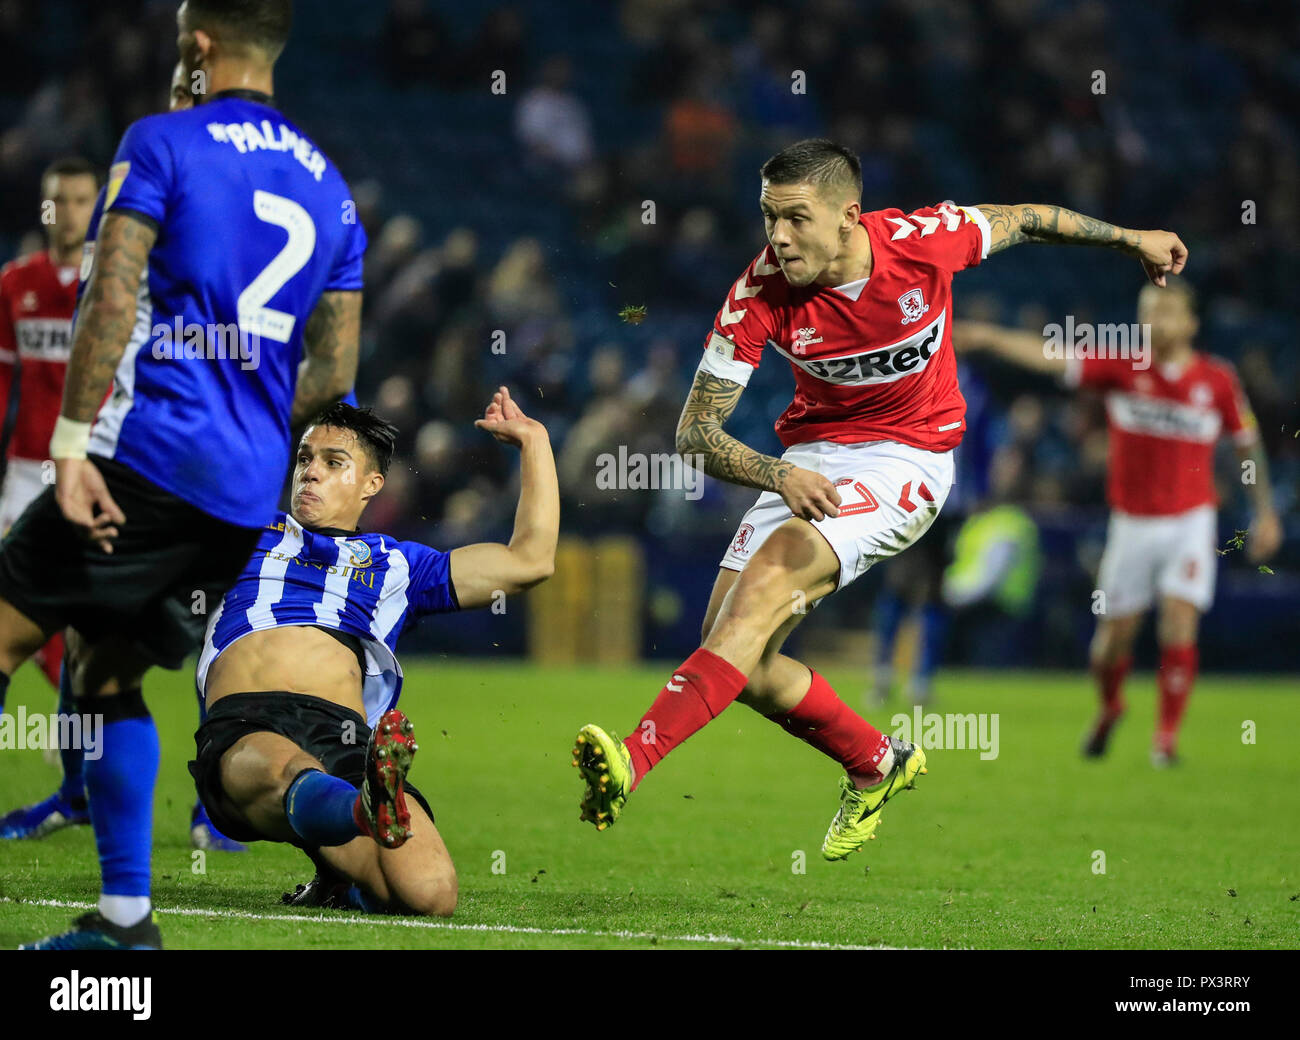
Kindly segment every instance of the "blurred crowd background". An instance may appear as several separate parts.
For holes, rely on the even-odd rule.
[[[502,382],[550,429],[559,460],[568,533],[628,532],[643,540],[653,576],[645,652],[669,657],[692,647],[714,566],[754,493],[709,482],[704,496],[597,489],[597,457],[605,451],[667,452],[703,340],[730,284],[763,243],[756,168],[771,153],[800,136],[831,135],[862,154],[865,209],[941,202],[1056,202],[1128,227],[1175,229],[1190,247],[1189,279],[1201,294],[1203,348],[1234,360],[1259,420],[1284,514],[1294,509],[1300,458],[1295,286],[1300,283],[1300,14],[1292,3],[826,0],[772,4],[723,0],[540,0],[462,5],[443,0],[299,1],[293,39],[278,68],[277,102],[334,160],[350,182],[370,240],[359,398],[401,425],[400,456],[367,523],[444,546],[508,532],[514,502],[515,459],[470,424]],[[134,118],[163,109],[175,51],[175,0],[0,0],[0,260],[40,246],[38,173],[52,158],[75,152],[106,168],[122,131]],[[998,473],[999,494],[1025,505],[1040,527],[1045,557],[1034,624],[1016,630],[1019,662],[1078,665],[1091,627],[1087,600],[1104,529],[1105,422],[1100,403],[983,359],[962,368],[972,425],[959,492],[972,507]],[[1137,263],[1105,250],[1016,249],[956,278],[956,313],[1037,329],[1052,321],[1131,322],[1142,275]],[[1294,667],[1294,642],[1269,655],[1214,623],[1228,617],[1280,638],[1299,627],[1298,532],[1268,575],[1226,555],[1204,649],[1209,667]],[[792,394],[787,365],[771,357],[755,376],[728,430],[758,449],[779,452],[771,425]],[[825,623],[866,626],[874,577],[827,605]],[[1234,465],[1224,457],[1224,540],[1248,520]],[[627,306],[646,308],[639,324],[619,317]]]

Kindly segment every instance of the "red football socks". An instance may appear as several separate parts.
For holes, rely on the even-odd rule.
[[[813,671],[809,690],[797,706],[786,714],[767,716],[794,736],[841,764],[854,782],[860,786],[869,786],[883,779],[877,767],[890,747],[888,738],[846,705],[821,675]]]
[[[745,686],[746,676],[721,657],[701,647],[695,651],[673,674],[637,727],[624,742],[630,756],[634,773],[633,790],[650,770],[674,748],[715,718],[736,699]]]
[[[1172,753],[1181,721],[1197,674],[1198,664],[1198,651],[1194,644],[1161,648],[1160,665],[1157,679],[1159,693],[1156,741],[1158,747],[1167,752]]]

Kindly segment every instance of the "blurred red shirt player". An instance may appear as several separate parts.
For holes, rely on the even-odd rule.
[[[1149,329],[1149,350],[1125,357],[1092,357],[1067,360],[1047,356],[1041,335],[966,321],[958,324],[955,338],[962,349],[985,349],[1027,368],[1063,373],[1067,385],[1093,389],[1104,394],[1110,436],[1107,497],[1112,511],[1098,578],[1098,624],[1089,655],[1101,702],[1100,712],[1085,741],[1083,753],[1091,758],[1104,755],[1113,727],[1124,712],[1122,686],[1131,664],[1133,647],[1146,613],[1158,604],[1159,698],[1151,761],[1159,767],[1175,762],[1178,732],[1198,668],[1197,637],[1199,617],[1212,604],[1217,564],[1214,450],[1220,435],[1231,436],[1243,465],[1243,483],[1252,501],[1253,521],[1245,549],[1256,563],[1272,556],[1282,541],[1282,527],[1273,503],[1266,461],[1253,416],[1230,363],[1193,348],[1198,326],[1193,294],[1186,282],[1172,278],[1165,289],[1145,287],[1138,298],[1138,324]]]
[[[86,160],[73,157],[54,162],[42,176],[42,218],[46,232],[48,248],[14,260],[0,269],[0,398],[7,417],[16,397],[17,416],[8,436],[5,476],[0,497],[0,533],[6,532],[53,477],[53,465],[47,463],[50,438],[61,407],[84,240],[95,202],[99,182],[94,169]],[[37,655],[38,664],[57,688],[63,649],[63,635],[58,633]]]

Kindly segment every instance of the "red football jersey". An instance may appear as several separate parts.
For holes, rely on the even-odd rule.
[[[987,221],[977,209],[945,203],[906,214],[897,208],[861,214],[860,221],[869,236],[873,258],[870,277],[837,287],[792,287],[781,272],[772,247],[766,247],[735,283],[715,320],[700,367],[714,375],[746,384],[767,346],[789,360],[796,382],[795,398],[774,426],[784,446],[823,440],[845,443],[890,440],[933,451],[948,451],[961,441],[966,406],[959,390],[951,338],[951,282],[953,273],[978,263],[988,254],[990,235]]]
[[[1252,443],[1257,435],[1256,424],[1231,363],[1199,352],[1180,369],[1154,364],[1146,370],[1135,369],[1132,360],[1091,358],[1079,361],[1068,370],[1067,382],[1104,391],[1109,430],[1108,501],[1113,508],[1132,515],[1174,515],[1216,501],[1214,482],[1214,446],[1224,429],[1239,443]]]
[[[49,443],[61,406],[64,382],[70,353],[72,320],[75,308],[78,280],[78,266],[56,267],[45,250],[10,262],[0,270],[0,402],[9,402],[15,363],[19,363],[19,407],[8,450],[8,457],[42,461],[48,458]]]

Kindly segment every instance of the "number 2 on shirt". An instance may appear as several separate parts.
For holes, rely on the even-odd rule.
[[[254,214],[262,221],[284,229],[289,235],[283,247],[243,291],[237,299],[238,324],[245,333],[284,343],[289,342],[295,323],[295,316],[266,306],[269,301],[310,259],[316,242],[316,230],[310,214],[293,200],[261,190],[254,190]]]

